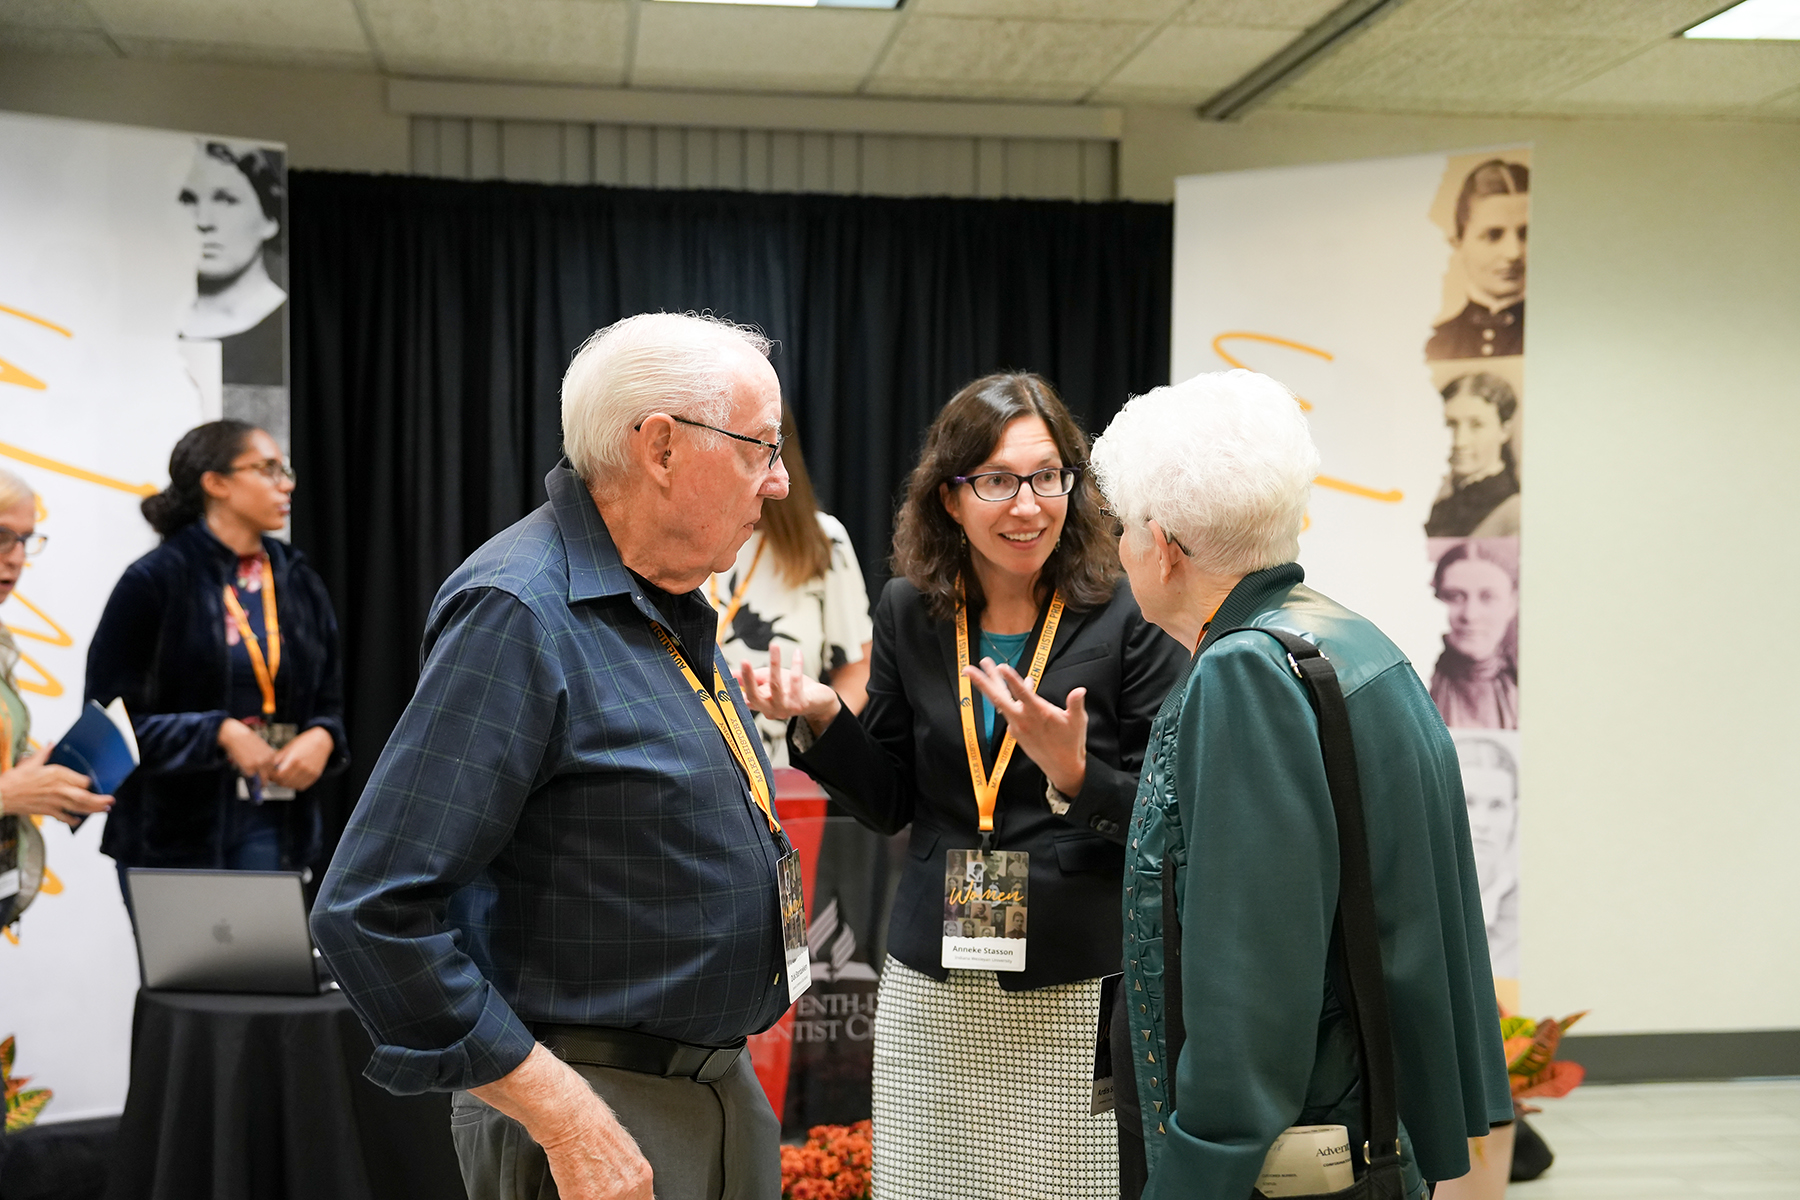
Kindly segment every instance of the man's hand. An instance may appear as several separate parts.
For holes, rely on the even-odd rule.
[[[539,1043],[515,1070],[494,1083],[471,1089],[472,1094],[522,1124],[530,1136],[543,1148],[561,1200],[653,1200],[652,1170],[631,1134],[620,1124],[610,1108],[575,1071]]]
[[[765,717],[784,721],[797,716],[804,717],[815,735],[822,733],[836,716],[842,706],[839,696],[832,688],[803,674],[801,657],[796,650],[794,667],[783,669],[781,647],[771,644],[769,668],[755,668],[748,660],[739,665],[738,677],[748,707]]]
[[[321,727],[314,727],[301,733],[275,755],[266,775],[269,782],[298,791],[303,791],[313,786],[321,776],[329,761],[335,743],[329,731]]]
[[[986,657],[978,664],[965,668],[966,675],[994,707],[997,714],[1004,716],[1019,749],[1041,768],[1054,787],[1066,797],[1075,797],[1085,781],[1088,720],[1085,711],[1085,688],[1079,687],[1067,693],[1068,709],[1061,708],[1039,697],[1030,683],[1007,664],[996,665]]]

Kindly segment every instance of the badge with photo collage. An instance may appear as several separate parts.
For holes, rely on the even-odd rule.
[[[1029,855],[1024,852],[953,849],[946,853],[944,923],[941,965],[948,968],[1006,971],[1023,971],[1026,967]]]
[[[798,852],[791,849],[778,861],[778,890],[783,929],[784,952],[790,1004],[798,1000],[811,986],[810,953],[807,942],[802,868]]]

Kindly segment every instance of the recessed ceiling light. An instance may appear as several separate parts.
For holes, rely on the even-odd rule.
[[[903,0],[661,0],[661,2],[671,2],[738,5],[743,6],[764,6],[810,8],[849,8],[890,10],[899,8]]]
[[[1683,36],[1689,38],[1751,40],[1773,39],[1800,40],[1800,0],[1742,0],[1742,2],[1684,31]]]

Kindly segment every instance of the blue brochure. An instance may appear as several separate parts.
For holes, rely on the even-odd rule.
[[[139,763],[139,752],[128,716],[120,700],[105,708],[90,699],[78,720],[57,743],[48,760],[51,764],[62,765],[89,777],[91,790],[102,795],[112,795]]]

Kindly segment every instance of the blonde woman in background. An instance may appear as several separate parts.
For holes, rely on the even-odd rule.
[[[832,687],[853,714],[866,705],[872,627],[863,575],[843,524],[818,508],[791,412],[783,406],[781,458],[790,478],[787,497],[764,501],[761,518],[730,571],[712,577],[708,593],[720,618],[718,645],[734,671],[742,661],[766,666],[771,645],[781,646],[783,660],[791,664],[797,654],[809,675]],[[759,717],[757,723],[772,766],[788,766],[785,722]]]
[[[112,797],[90,793],[86,776],[46,762],[51,747],[45,746],[34,753],[29,750],[30,715],[19,692],[14,672],[20,656],[9,632],[0,622],[0,928],[12,925],[40,887],[44,866],[43,840],[32,817],[51,816],[72,826],[88,815],[109,810]],[[0,606],[12,596],[29,558],[40,552],[48,539],[36,532],[37,506],[34,491],[17,475],[0,468]]]

